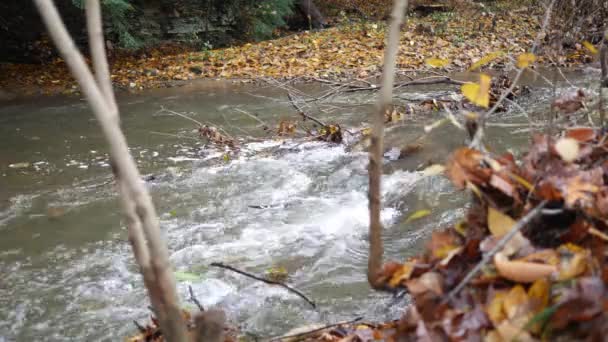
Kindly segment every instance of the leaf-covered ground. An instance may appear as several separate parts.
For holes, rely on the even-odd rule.
[[[129,55],[117,54],[111,58],[112,78],[116,87],[133,90],[167,86],[187,80],[206,78],[258,79],[263,77],[284,78],[367,78],[378,74],[382,65],[385,29],[385,23],[342,22],[335,27],[315,32],[304,32],[273,40],[222,49],[192,52],[177,48],[161,48]],[[484,56],[493,53],[503,53],[504,57],[494,60],[494,67],[508,61],[508,54],[518,55],[528,50],[540,28],[539,19],[542,15],[531,10],[522,10],[518,12],[505,12],[494,17],[477,12],[455,13],[436,13],[427,17],[410,19],[403,30],[397,64],[400,69],[422,71],[431,67],[426,61],[432,58],[448,61],[444,67],[449,71],[466,69]],[[76,84],[67,71],[63,62],[59,60],[46,65],[0,65],[0,87],[14,93],[72,93],[77,91]],[[577,51],[570,51],[570,56],[561,56],[561,63],[570,63],[581,59],[583,46]]]

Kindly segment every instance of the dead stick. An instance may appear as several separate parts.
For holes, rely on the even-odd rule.
[[[309,331],[291,335],[288,335],[272,338],[266,342],[280,341],[286,339],[296,339],[307,336],[332,328],[343,325],[355,323],[363,319],[363,317],[358,317],[352,320],[339,322],[331,324],[321,327]]]
[[[220,263],[215,262],[210,264],[210,266],[222,268],[227,269],[240,274],[259,281],[272,285],[277,285],[282,287],[286,289],[286,290],[295,294],[302,298],[314,308],[316,308],[316,304],[305,295],[299,291],[283,283],[271,280],[261,277],[252,274],[238,269],[229,265],[224,265],[226,264]]]
[[[306,118],[322,126],[323,127],[327,127],[327,125],[318,119],[315,118],[309,115],[299,106],[291,93],[288,93],[288,97],[292,105],[299,113],[301,115],[305,118]]]
[[[204,307],[196,297],[192,288],[192,286],[189,286],[189,288],[190,300],[195,303],[195,304],[199,309],[201,312],[205,311]]]
[[[454,296],[467,285],[470,280],[492,259],[494,255],[501,251],[506,244],[525,226],[541,212],[548,201],[544,200],[532,210],[525,215],[522,219],[517,222],[513,228],[500,240],[498,242],[494,248],[484,255],[482,259],[463,279],[453,290],[449,292],[447,299],[453,299]]]

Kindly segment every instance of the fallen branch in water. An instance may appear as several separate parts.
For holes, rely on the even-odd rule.
[[[279,341],[287,339],[295,339],[297,340],[307,336],[315,334],[325,330],[344,325],[355,323],[361,321],[364,317],[358,317],[352,320],[351,320],[334,323],[319,327],[312,330],[296,334],[288,335],[281,336],[272,338],[265,342],[272,342]]]
[[[214,262],[209,265],[215,267],[223,268],[253,279],[272,285],[276,285],[280,286],[302,298],[314,308],[316,308],[316,304],[310,299],[300,291],[285,284],[284,283],[275,281],[260,277],[226,264]]]
[[[189,286],[189,291],[190,297],[189,299],[198,307],[201,312],[205,311],[204,307],[196,297],[192,288],[192,286]]]
[[[332,89],[321,95],[311,100],[307,100],[307,102],[318,101],[340,93],[350,93],[362,91],[376,91],[380,90],[381,86],[364,80],[357,80],[349,81],[345,83],[317,78],[313,78],[317,82],[336,86],[336,88]],[[394,89],[403,88],[403,87],[419,85],[446,84],[461,85],[466,83],[466,82],[455,80],[446,76],[431,76],[423,78],[400,82],[395,82],[393,85]],[[357,82],[362,82],[367,84],[367,86],[356,85]]]
[[[288,93],[288,97],[292,105],[298,112],[303,118],[308,119],[314,122],[323,127],[328,127],[328,125],[316,118],[306,113],[302,107],[298,105],[298,104],[294,96],[290,93]]]

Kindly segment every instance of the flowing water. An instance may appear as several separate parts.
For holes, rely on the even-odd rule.
[[[226,151],[216,149],[195,138],[193,122],[159,111],[161,106],[225,128],[231,135],[265,136],[258,122],[236,110],[245,110],[270,123],[296,117],[282,89],[203,82],[183,87],[119,95],[123,128],[159,212],[161,227],[169,245],[171,262],[179,272],[188,272],[178,283],[179,295],[187,306],[189,285],[205,307],[221,307],[241,330],[262,337],[275,336],[295,327],[312,323],[327,323],[363,315],[368,320],[397,318],[405,304],[369,290],[365,277],[367,241],[367,158],[364,152],[350,151],[343,146],[314,142],[266,140],[244,144],[239,154],[227,156]],[[7,103],[0,110],[0,341],[67,340],[120,340],[134,332],[133,320],[146,321],[149,314],[147,297],[127,240],[125,224],[118,206],[105,147],[100,131],[83,99],[55,97]],[[461,218],[465,210],[466,197],[454,191],[448,181],[441,176],[424,177],[415,170],[423,163],[442,162],[449,152],[465,141],[463,133],[446,124],[427,135],[421,152],[405,160],[392,161],[388,152],[383,183],[385,238],[388,256],[401,260],[420,251],[424,236]],[[318,304],[315,310],[293,294],[208,265],[212,262],[221,262],[262,275],[271,267],[284,267],[289,273],[288,283],[305,293]],[[344,127],[357,127],[372,108],[373,96],[363,94],[337,97],[328,102],[335,108],[322,117],[325,121],[337,121]],[[420,136],[424,125],[437,120],[433,115],[388,132],[387,145],[402,146]],[[500,128],[489,131],[492,143],[498,149],[525,144],[529,134]],[[547,108],[540,99],[551,93],[549,89],[541,89],[523,104],[532,111]],[[410,213],[423,209],[431,209],[431,215],[412,222],[405,222]],[[521,115],[511,115],[507,122],[527,122]],[[427,86],[416,91],[427,92],[439,88]],[[315,87],[303,87],[308,93],[320,90]],[[577,75],[581,83],[587,82],[587,76]]]

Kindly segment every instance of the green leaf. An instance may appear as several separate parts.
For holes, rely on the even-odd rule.
[[[174,273],[177,281],[182,281],[180,282],[189,281],[196,281],[201,279],[201,276],[193,273],[181,271],[175,271]]]

